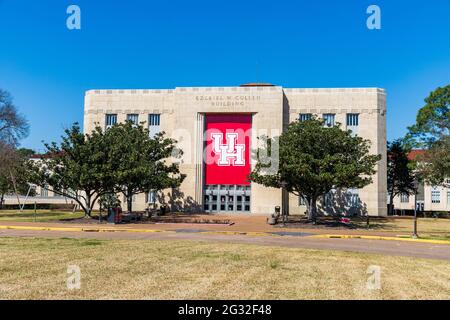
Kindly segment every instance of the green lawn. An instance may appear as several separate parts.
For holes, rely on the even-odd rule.
[[[322,250],[271,247],[251,245],[182,241],[110,240],[23,238],[0,238],[0,299],[301,299],[448,299],[450,295],[450,262],[446,261]],[[68,265],[78,265],[81,271],[81,290],[67,290]],[[370,290],[366,285],[369,275],[366,270],[372,265],[381,266],[381,289]]]
[[[0,210],[0,221],[11,221],[30,222],[37,221],[35,222],[55,221],[63,219],[74,219],[83,217],[85,215],[81,212],[77,212],[73,213],[70,211],[46,210],[37,210],[36,215],[33,210],[24,210],[21,213],[20,210]]]

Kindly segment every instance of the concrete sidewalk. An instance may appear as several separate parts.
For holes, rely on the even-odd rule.
[[[233,224],[177,223],[140,223],[120,224],[116,225],[103,223],[94,223],[88,219],[86,223],[50,222],[24,222],[4,221],[0,222],[0,229],[40,231],[94,232],[100,232],[153,233],[162,232],[195,233],[223,235],[270,236],[274,237],[279,236],[295,236],[323,238],[352,238],[374,240],[391,240],[428,243],[441,244],[450,244],[449,240],[413,239],[409,238],[410,233],[402,232],[393,232],[359,229],[355,230],[351,229],[320,228],[300,228],[275,226],[267,225],[265,216],[232,216],[218,215],[214,216],[208,215],[191,215],[187,216],[178,216],[181,218],[188,218],[199,221],[203,219],[229,221]]]
[[[207,232],[177,232],[173,231],[161,232],[80,232],[23,230],[5,229],[0,229],[0,242],[2,237],[72,238],[79,239],[118,240],[172,241],[176,240],[191,241],[205,241],[209,243],[233,243],[264,246],[271,246],[291,248],[302,248],[324,250],[335,250],[364,253],[369,253],[396,256],[401,256],[445,260],[450,261],[450,246],[443,244],[436,244],[416,242],[396,241],[383,241],[364,239],[328,238],[324,238],[312,236],[251,236],[236,234],[214,234]]]
[[[410,233],[404,232],[395,232],[359,229],[355,230],[350,229],[324,228],[292,227],[283,227],[279,225],[274,226],[267,224],[266,220],[267,216],[259,215],[248,216],[246,215],[180,215],[176,217],[179,219],[204,220],[202,219],[212,220],[231,221],[233,225],[223,224],[189,223],[157,223],[137,223],[121,224],[93,223],[91,219],[84,223],[62,222],[26,222],[0,221],[0,226],[30,226],[60,228],[69,228],[108,229],[112,228],[119,229],[165,230],[163,231],[185,228],[213,231],[228,231],[248,233],[255,232],[259,233],[274,232],[301,232],[317,234],[330,234],[328,233],[343,235],[360,235],[360,234],[377,236],[410,235]]]

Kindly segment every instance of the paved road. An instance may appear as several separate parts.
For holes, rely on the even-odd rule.
[[[374,240],[358,239],[335,239],[289,236],[277,237],[265,236],[231,235],[179,232],[138,233],[106,232],[78,232],[56,231],[10,230],[0,230],[0,237],[57,237],[108,239],[134,239],[157,240],[186,240],[248,244],[297,248],[326,249],[370,253],[374,253],[398,256],[403,256],[435,259],[450,260],[450,245],[433,244],[425,243],[416,243],[397,241]]]

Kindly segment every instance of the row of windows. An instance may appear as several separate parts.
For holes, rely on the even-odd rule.
[[[438,204],[441,203],[441,192],[438,190],[432,190],[431,193],[431,202],[434,203]],[[400,197],[400,202],[403,203],[409,203],[409,195],[407,194],[401,194]],[[450,204],[450,191],[447,191],[447,204]]]
[[[160,124],[160,114],[149,114],[148,117],[148,122],[149,126],[159,126]],[[117,124],[117,114],[106,114],[106,118],[105,122],[107,127]],[[131,121],[132,123],[137,124],[139,123],[139,114],[127,114],[126,119],[127,121]]]
[[[207,211],[217,211],[217,208],[220,207],[220,211],[235,211],[235,207],[236,209],[236,211],[250,211],[250,205],[246,205],[238,204],[237,203],[236,208],[233,204],[227,204],[229,205],[222,204],[219,206],[216,204],[204,204],[204,210]]]
[[[231,190],[231,191],[235,189],[238,191],[242,191],[242,190],[246,191],[250,191],[252,187],[248,186],[238,185],[207,185],[206,188],[207,191],[216,190]]]
[[[148,121],[149,135],[152,137],[160,132],[160,114],[149,114],[148,117]],[[117,124],[117,114],[106,114],[105,125],[106,123],[106,128],[108,128],[116,124]],[[126,119],[126,120],[131,122],[136,125],[139,124],[139,114],[127,114]]]
[[[355,113],[348,113],[346,116],[346,120],[347,126],[354,127],[359,125],[359,114]],[[323,120],[325,121],[325,125],[329,127],[334,126],[335,124],[335,114],[331,113],[327,113],[322,115]],[[313,114],[309,113],[301,113],[299,116],[299,120],[302,121],[306,121],[311,119]]]
[[[431,202],[434,203],[438,204],[441,203],[441,192],[438,190],[432,190],[431,193]],[[450,204],[450,191],[448,191],[447,194],[447,203]]]
[[[218,196],[216,195],[205,195],[204,197],[204,201],[207,202],[215,202],[218,200]],[[220,198],[220,202],[233,202],[234,200],[234,196],[229,196],[221,195]],[[245,202],[250,202],[250,196],[236,196],[236,201],[238,202],[247,201]]]
[[[344,196],[345,198],[346,205],[347,205],[351,207],[355,207],[359,206],[360,202],[359,193],[358,189],[349,189]],[[335,191],[331,191],[324,195],[322,202],[323,206],[328,207],[333,207],[334,205],[335,200],[338,200],[335,195]],[[304,206],[306,205],[306,201],[303,197],[299,197],[299,204],[300,206]]]

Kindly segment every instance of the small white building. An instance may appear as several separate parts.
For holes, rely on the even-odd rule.
[[[419,183],[416,199],[417,203],[422,206],[425,212],[450,212],[450,178],[448,178],[444,186],[433,186],[425,183]],[[415,208],[415,196],[413,195],[402,194],[394,198],[394,209],[402,211],[413,211]],[[408,155],[409,161],[415,161],[427,151],[423,150],[412,150]]]

